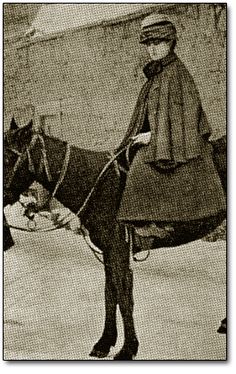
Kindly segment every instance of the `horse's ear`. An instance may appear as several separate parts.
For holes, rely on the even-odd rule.
[[[33,121],[31,119],[30,122],[25,126],[20,129],[20,135],[21,139],[22,139],[27,142],[30,141],[30,140],[32,136]]]
[[[32,132],[33,127],[33,123],[32,118],[27,125],[23,127],[25,135],[27,133],[28,134]]]
[[[10,123],[10,130],[17,130],[18,129],[18,125],[17,125],[15,120],[14,117],[15,116],[13,116]]]
[[[31,130],[33,126],[33,123],[32,118],[26,126],[29,130]]]

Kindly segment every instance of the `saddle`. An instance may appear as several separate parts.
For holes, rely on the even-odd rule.
[[[192,221],[167,223],[163,222],[151,222],[145,225],[141,222],[126,226],[130,245],[132,249],[133,254],[143,251],[167,247],[174,247],[188,243],[197,240],[205,238],[208,241],[215,241],[222,238],[221,230],[219,228],[224,226],[224,212],[220,212],[218,215]],[[212,238],[208,239],[209,233]]]

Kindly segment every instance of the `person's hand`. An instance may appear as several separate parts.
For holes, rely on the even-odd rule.
[[[147,132],[145,133],[141,133],[137,135],[132,138],[133,142],[133,144],[139,144],[148,145],[151,139],[151,132]]]

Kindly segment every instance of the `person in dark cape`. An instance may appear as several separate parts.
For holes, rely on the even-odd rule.
[[[199,92],[191,75],[183,63],[175,53],[177,34],[175,26],[166,15],[152,14],[143,20],[141,27],[140,42],[145,44],[151,60],[143,69],[147,80],[141,90],[128,128],[123,140],[117,150],[118,151],[127,146],[131,141],[139,147],[131,164],[117,217],[118,221],[135,226],[138,234],[145,236],[162,235],[165,227],[164,234],[172,230],[171,222],[188,222],[218,215],[226,210],[225,196],[220,179],[214,165],[212,157],[212,147],[208,139],[212,133],[201,103]]]

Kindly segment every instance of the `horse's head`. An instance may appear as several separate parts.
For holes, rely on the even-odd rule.
[[[20,194],[29,187],[33,180],[32,172],[31,174],[28,165],[29,161],[27,155],[27,150],[31,143],[33,135],[33,131],[32,126],[33,124],[31,120],[26,126],[22,127],[18,127],[13,117],[10,125],[10,129],[4,134],[4,206],[16,202]]]

